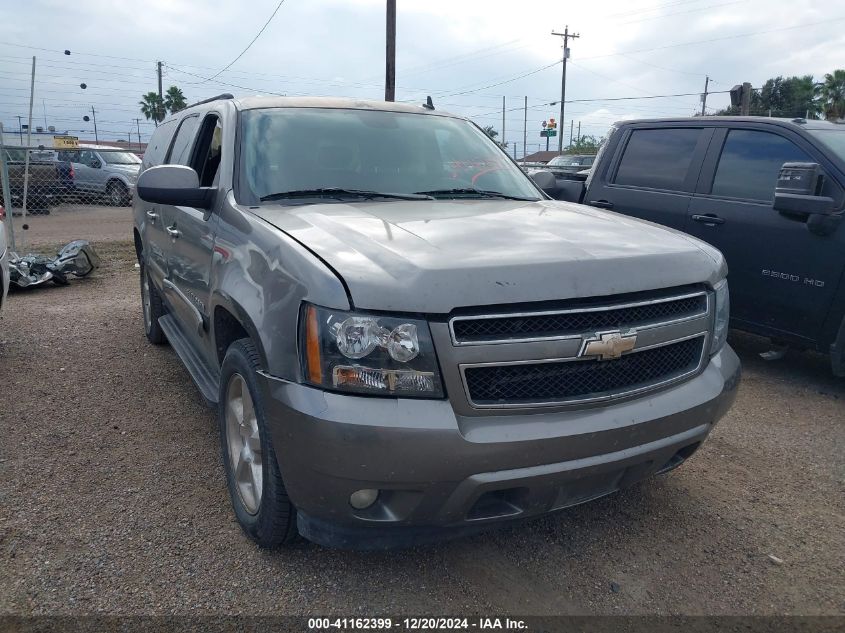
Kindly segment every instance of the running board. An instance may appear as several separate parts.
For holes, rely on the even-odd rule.
[[[159,324],[172,348],[173,348],[188,371],[204,399],[211,406],[216,406],[218,402],[219,370],[210,367],[197,353],[188,339],[179,328],[173,316],[168,314],[159,318]]]

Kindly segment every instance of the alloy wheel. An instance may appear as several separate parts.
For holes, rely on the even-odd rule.
[[[230,379],[227,391],[225,408],[227,444],[232,476],[240,498],[247,512],[254,515],[258,512],[260,506],[263,484],[262,456],[261,441],[254,404],[245,380],[241,375],[236,373]]]

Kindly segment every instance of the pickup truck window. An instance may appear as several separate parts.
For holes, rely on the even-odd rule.
[[[444,116],[368,110],[313,108],[270,108],[245,111],[242,117],[242,147],[239,197],[254,203],[266,196],[288,192],[301,192],[333,188],[402,194],[442,192],[444,197],[472,197],[475,190],[535,200],[541,196],[530,181],[483,132],[464,120]]]
[[[678,191],[684,191],[684,184],[694,151],[702,132],[702,128],[664,128],[660,129],[637,129],[633,131],[624,151],[614,182],[615,184]]]
[[[712,187],[712,195],[764,201],[773,200],[775,186],[780,169],[785,162],[798,161],[813,161],[810,157],[789,140],[777,134],[753,130],[731,130],[724,145]]]

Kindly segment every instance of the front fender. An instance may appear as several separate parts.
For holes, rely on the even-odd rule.
[[[236,317],[258,346],[266,369],[272,375],[289,380],[297,380],[300,376],[297,339],[299,313],[302,302],[307,301],[328,307],[346,310],[350,308],[345,288],[338,277],[310,251],[278,229],[251,214],[223,204],[212,260],[210,315],[212,319],[217,307],[223,307]]]

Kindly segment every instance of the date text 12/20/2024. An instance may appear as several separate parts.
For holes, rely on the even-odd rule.
[[[308,618],[308,631],[374,630],[429,631],[462,630],[527,630],[528,626],[524,620],[509,618],[487,617],[466,618],[456,617],[417,617],[395,618],[369,618],[363,617],[349,618],[345,617],[327,618]]]

